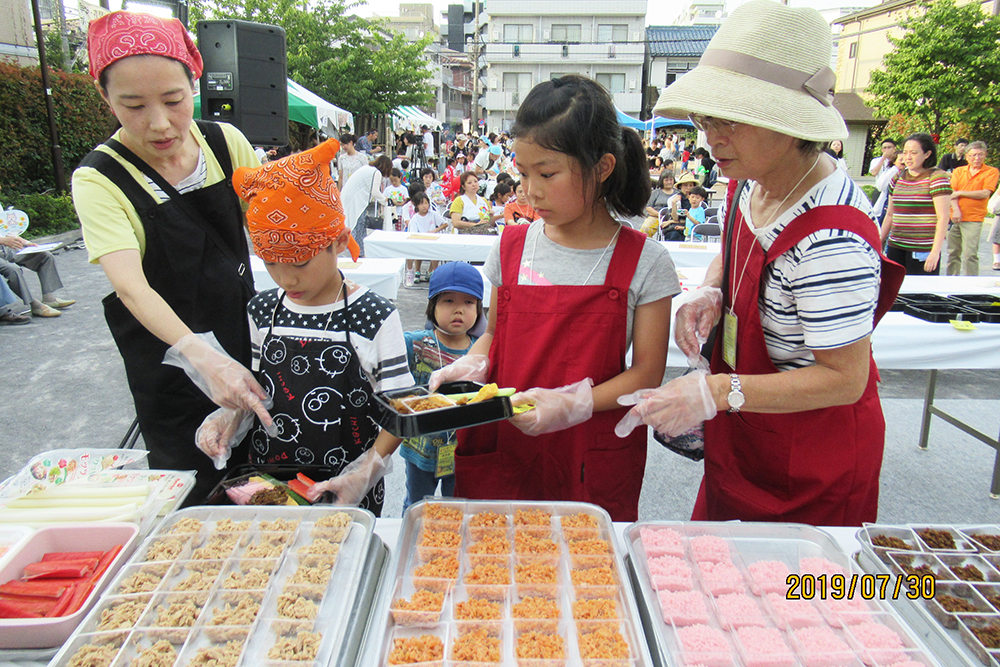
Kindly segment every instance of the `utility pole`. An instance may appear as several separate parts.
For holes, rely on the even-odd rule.
[[[45,51],[44,38],[42,30],[38,0],[31,0],[32,7],[41,78],[45,100],[50,134],[52,158],[57,192],[61,194],[66,193],[66,182],[62,157],[62,150],[59,144],[59,139],[55,116],[54,104]]]
[[[480,74],[479,69],[480,47],[479,29],[480,9],[481,0],[473,0],[474,4],[474,31],[472,48],[473,52],[473,88],[472,111],[472,118],[473,132],[478,132],[480,115],[479,98],[479,84]]]

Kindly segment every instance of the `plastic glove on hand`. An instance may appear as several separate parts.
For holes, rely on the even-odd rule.
[[[723,297],[721,289],[713,287],[700,287],[686,293],[676,315],[675,322],[675,342],[689,360],[689,365],[696,366],[691,360],[700,356],[701,347],[708,338],[712,328],[718,321],[721,314]]]
[[[318,482],[309,488],[305,498],[313,503],[326,492],[331,492],[336,496],[335,505],[357,506],[365,496],[392,468],[392,456],[382,458],[375,449],[371,448],[345,467],[339,475],[326,481]]]
[[[555,389],[536,388],[514,394],[511,398],[512,405],[517,406],[528,404],[534,405],[534,409],[518,414],[511,418],[510,422],[524,433],[533,436],[562,430],[589,420],[593,413],[593,380],[589,377],[576,383]]]
[[[231,449],[240,443],[253,424],[255,414],[249,411],[226,408],[220,408],[207,416],[196,432],[195,438],[197,447],[212,459],[217,470],[223,470],[231,455]]]
[[[653,427],[656,431],[667,436],[675,437],[714,417],[718,411],[707,382],[708,372],[700,370],[679,377],[658,388],[637,390],[631,394],[619,397],[618,404],[625,406],[634,406],[618,424],[614,432],[620,437],[625,437],[635,428],[643,423]]]
[[[181,368],[202,391],[214,402],[224,408],[248,410],[257,414],[269,435],[278,435],[273,422],[262,401],[270,398],[248,369],[228,355],[211,332],[196,334],[187,334],[166,352],[163,363]]]
[[[432,392],[436,391],[441,385],[447,382],[462,381],[469,381],[481,383],[486,383],[490,365],[488,355],[470,354],[461,357],[452,363],[435,371],[430,375],[428,388]]]

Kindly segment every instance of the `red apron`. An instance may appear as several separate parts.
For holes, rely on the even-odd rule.
[[[808,524],[858,526],[877,517],[880,468],[883,456],[885,424],[877,391],[878,371],[871,356],[868,383],[861,398],[854,404],[788,414],[736,413],[721,412],[705,424],[705,471],[691,520],[733,520],[799,522]],[[821,206],[804,213],[781,232],[766,255],[737,210],[733,230],[741,229],[733,248],[730,272],[742,272],[743,261],[750,257],[734,304],[729,289],[725,297],[738,318],[735,370],[730,368],[722,359],[722,335],[717,336],[711,364],[712,373],[767,374],[779,372],[768,355],[760,319],[759,294],[764,267],[804,238],[821,229],[840,229],[858,234],[874,248],[880,248],[878,230],[869,217],[850,206]],[[876,325],[894,301],[906,270],[882,256],[880,293],[874,320]]]
[[[628,291],[646,236],[623,226],[613,253],[604,286],[521,286],[517,282],[528,225],[505,227],[500,246],[502,285],[498,286],[496,328],[489,355],[491,368],[488,382],[524,390],[533,387],[556,388],[591,377],[596,386],[625,371],[627,306]],[[638,430],[626,438],[617,438],[613,428],[628,410],[624,408],[596,413],[587,422],[564,430],[531,438],[505,421],[459,431],[455,460],[456,497],[486,499],[584,501],[603,506],[615,521],[636,521],[646,457],[646,430]]]

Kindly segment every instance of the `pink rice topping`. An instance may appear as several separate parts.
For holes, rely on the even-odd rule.
[[[759,561],[748,566],[748,570],[753,579],[759,582],[766,582],[771,583],[778,582],[785,583],[789,574],[791,573],[788,567],[784,562],[778,561]]]
[[[789,600],[778,594],[772,593],[767,595],[767,599],[775,613],[779,618],[792,627],[797,628],[808,626],[823,625],[825,624],[819,612],[813,604],[807,600]]]
[[[714,594],[741,592],[745,591],[742,575],[736,567],[730,562],[698,561],[698,566],[703,578],[707,584],[710,591]]]
[[[806,653],[851,653],[850,647],[828,627],[810,627],[799,629],[794,632],[795,637]]]
[[[754,598],[742,593],[734,593],[721,595],[715,598],[715,603],[718,610],[721,615],[732,618],[748,618],[759,619],[761,623],[751,623],[757,625],[764,623],[764,613]]]
[[[865,648],[874,649],[903,648],[903,642],[897,633],[890,628],[880,623],[872,621],[858,624],[851,627],[851,633]]]
[[[677,630],[677,635],[685,653],[731,653],[731,649],[724,633],[706,625],[691,625]]]
[[[782,637],[781,632],[775,628],[752,627],[748,626],[737,629],[737,634],[744,649],[744,661],[747,667],[777,667],[790,666],[796,664],[794,656]]]
[[[847,574],[841,566],[829,560],[819,557],[810,557],[800,559],[800,572],[803,574],[811,574],[815,576],[840,574],[845,575]]]
[[[681,559],[670,555],[648,559],[648,567],[653,588],[657,590],[668,590],[672,591],[691,590],[693,586],[692,573],[691,567]]]
[[[698,591],[681,591],[677,592],[665,591],[660,591],[658,595],[662,612],[664,619],[672,620],[675,625],[691,625],[708,622],[709,616],[704,595]]]
[[[690,540],[691,551],[694,560],[699,561],[727,562],[731,561],[729,546],[726,540],[715,536],[706,535],[696,537]]]
[[[650,528],[641,528],[640,533],[641,540],[648,558],[666,555],[683,556],[683,542],[682,537],[677,531],[667,528],[654,529]]]

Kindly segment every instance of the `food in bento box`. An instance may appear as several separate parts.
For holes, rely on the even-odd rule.
[[[109,667],[118,652],[118,647],[110,644],[103,645],[83,644],[74,654],[67,663],[67,667]]]
[[[859,596],[854,598],[845,597],[839,600],[829,597],[822,602],[831,615],[829,622],[831,626],[836,627],[863,622],[870,619],[866,614],[871,612],[870,606]]]
[[[501,530],[498,534],[487,535],[469,545],[466,550],[470,554],[494,555],[509,554],[511,550],[511,542]]]
[[[713,595],[744,592],[745,588],[742,575],[738,569],[732,563],[724,562],[700,561],[698,565],[704,584]]]
[[[492,601],[475,598],[471,598],[467,600],[455,603],[454,616],[456,620],[496,620],[500,619],[502,615],[501,606],[499,602]]]
[[[338,512],[331,514],[326,514],[314,522],[314,527],[323,528],[328,528],[349,527],[352,521],[350,514],[343,512]]]
[[[719,619],[723,628],[727,629],[751,625],[763,626],[768,624],[763,611],[753,598],[743,593],[722,594],[714,598],[715,605],[719,613]]]
[[[215,560],[224,559],[228,557],[236,546],[239,538],[235,535],[213,535],[205,546],[195,549],[190,557],[194,560]]]
[[[599,524],[596,517],[581,512],[572,515],[568,515],[560,517],[560,523],[563,528],[590,528],[597,529]]]
[[[280,617],[302,620],[311,620],[316,618],[318,611],[318,605],[313,601],[294,593],[283,593],[277,597],[277,612]]]
[[[480,629],[469,633],[457,638],[453,641],[451,659],[457,661],[479,663],[499,663],[501,659],[500,638],[490,637],[485,630]]]
[[[394,600],[391,607],[394,620],[401,625],[411,625],[426,622],[430,614],[434,614],[435,619],[439,619],[443,608],[444,594],[423,590],[419,590],[414,592],[409,601],[402,598]]]
[[[151,545],[145,556],[144,561],[148,562],[155,561],[164,561],[175,560],[183,550],[187,540],[174,539],[169,538],[158,540]]]
[[[596,598],[594,599],[579,599],[574,601],[572,605],[573,613],[573,617],[578,620],[593,620],[614,619],[619,618],[616,601],[612,599],[602,598]]]
[[[284,550],[285,546],[289,539],[291,533],[271,532],[260,534],[253,544],[248,547],[244,553],[244,558],[278,558]]]
[[[188,667],[235,667],[243,650],[244,642],[240,641],[229,641],[225,645],[219,646],[211,646],[202,650],[197,653],[188,665]]]
[[[1000,611],[1000,593],[991,593],[986,590],[981,590],[980,592],[987,601],[993,606],[995,610]]]
[[[785,593],[788,589],[787,577],[792,573],[786,564],[780,561],[764,560],[751,564],[747,568],[752,580],[752,590],[757,594],[772,592]]]
[[[216,531],[221,532],[243,532],[248,530],[252,522],[248,520],[238,521],[229,518],[225,518],[216,522]],[[237,642],[230,642],[234,644]]]
[[[936,550],[956,550],[956,544],[953,535],[949,531],[926,528],[916,530],[917,533],[927,546]]]
[[[561,615],[560,608],[557,602],[551,599],[536,597],[526,597],[519,602],[513,605],[511,611],[512,617],[524,619],[558,619]]]
[[[537,537],[530,533],[519,531],[515,533],[514,547],[515,553],[522,554],[559,554],[559,546],[551,539],[543,537]]]
[[[473,568],[465,574],[464,581],[465,585],[510,585],[510,572],[508,567],[485,563]]]
[[[457,579],[460,565],[458,559],[454,556],[441,556],[434,559],[417,567],[413,571],[414,577],[428,578]]]
[[[784,640],[780,631],[774,628],[747,626],[738,629],[736,633],[743,648],[743,657],[747,667],[791,667],[796,664],[795,656]]]
[[[322,634],[302,631],[297,633],[296,638],[279,638],[268,652],[267,657],[273,660],[311,661],[316,659],[322,639]]]
[[[113,604],[101,612],[101,619],[97,629],[101,631],[132,627],[136,624],[148,604],[148,599],[129,599]]]
[[[791,627],[796,628],[821,625],[825,624],[817,608],[809,600],[788,599],[782,595],[772,593],[767,595],[767,601],[776,615]]]
[[[820,557],[809,557],[800,559],[799,569],[801,574],[809,574],[818,577],[823,574],[829,577],[833,575],[846,575],[844,568],[836,563]]]
[[[619,630],[602,626],[592,632],[581,632],[578,636],[578,641],[581,657],[586,660],[597,659],[626,659],[630,657],[630,647]]]
[[[130,575],[123,580],[118,588],[118,592],[122,594],[130,594],[148,592],[155,590],[161,582],[163,574],[157,574],[145,568]]]
[[[210,622],[212,625],[243,626],[252,625],[261,607],[259,600],[252,595],[244,594],[228,600],[224,603],[224,608],[215,612]],[[230,603],[235,601],[235,607]]]
[[[514,522],[514,526],[550,526],[551,522],[551,514],[540,509],[519,509],[515,511]]]
[[[640,528],[640,536],[647,558],[666,556],[684,557],[683,537],[676,531],[669,528]]]
[[[488,383],[481,387],[476,394],[476,395],[471,398],[465,399],[464,397],[457,400],[456,403],[460,405],[477,403],[486,401],[496,397],[499,391],[497,384],[493,383]]]
[[[487,511],[474,514],[469,521],[469,527],[494,528],[505,528],[507,525],[507,517],[499,513]]]
[[[609,567],[596,567],[587,569],[577,569],[571,570],[570,575],[574,586],[610,586],[617,585],[613,570]]]
[[[440,394],[429,394],[425,395],[411,395],[393,399],[390,402],[392,408],[401,414],[409,414],[443,408],[454,407],[458,404],[455,401]]]
[[[665,622],[672,622],[679,626],[687,626],[707,623],[709,619],[705,596],[698,591],[660,591],[658,597],[662,614]]]
[[[685,655],[686,664],[695,665],[702,662],[715,664],[719,656],[731,656],[731,649],[725,634],[719,630],[702,624],[679,628],[676,632],[677,636]],[[733,664],[730,657],[727,665]]]
[[[879,661],[889,665],[905,658],[905,654],[894,650],[904,648],[902,640],[897,633],[890,628],[880,623],[873,621],[867,621],[863,623],[850,626],[850,632],[858,642],[866,649],[873,652]],[[869,664],[873,656],[866,653],[865,662]]]
[[[131,661],[131,667],[169,667],[174,664],[177,658],[177,653],[173,645],[169,641],[161,640],[139,653],[137,657]]]
[[[300,523],[300,519],[290,520],[279,518],[274,520],[264,520],[260,522],[259,529],[264,532],[273,531],[289,532],[297,529]]]
[[[340,544],[336,542],[331,542],[322,538],[315,538],[311,543],[298,549],[298,554],[305,554],[328,555],[333,556],[338,554],[340,550]]]
[[[827,627],[809,627],[796,630],[794,636],[802,648],[804,653],[813,654],[817,656],[824,655],[829,659],[829,654],[841,654],[852,655],[850,647],[831,629]],[[803,659],[808,664],[814,661]],[[827,661],[821,664],[829,664]]]
[[[981,627],[970,626],[969,628],[978,640],[988,649],[996,649],[1000,648],[1000,624],[993,622]]]
[[[875,546],[895,550],[913,550],[916,548],[909,544],[899,537],[883,535],[879,534],[871,538],[872,545]]]
[[[460,508],[452,507],[436,503],[430,503],[424,506],[423,517],[425,521],[443,522],[456,524],[461,524],[463,517],[463,513]]]
[[[953,613],[965,613],[976,612],[977,608],[966,599],[945,594],[941,594],[933,598],[947,611]]]
[[[289,583],[298,584],[308,584],[320,586],[325,586],[329,581],[332,575],[332,570],[304,565],[299,565],[289,580]]]
[[[698,561],[727,562],[731,562],[730,549],[727,541],[721,538],[710,535],[702,535],[691,539],[690,542],[691,553],[694,560]]]
[[[458,532],[450,531],[444,531],[424,530],[417,546],[451,549],[459,549],[461,542],[461,536]]]
[[[949,568],[955,575],[959,579],[964,581],[981,582],[985,582],[985,577],[982,571],[973,564],[968,564],[963,566],[953,566]]]
[[[203,525],[203,521],[189,517],[181,519],[162,532],[162,534],[196,533],[200,531]]]
[[[979,533],[973,533],[969,535],[973,540],[991,551],[1000,551],[1000,535],[995,535]]]
[[[560,659],[565,658],[565,649],[563,636],[536,632],[527,632],[518,636],[516,644],[516,656],[521,659],[541,659],[545,660]]]
[[[170,603],[167,607],[161,608],[157,616],[155,627],[189,627],[193,626],[203,608],[192,599]]]
[[[444,645],[440,638],[434,635],[425,634],[416,637],[396,638],[393,643],[393,648],[387,661],[390,665],[419,663],[444,660]]]
[[[520,584],[557,584],[557,567],[544,563],[530,563],[515,566],[515,581]]]
[[[210,589],[212,587],[220,572],[220,568],[217,567],[203,571],[191,571],[188,577],[176,584],[173,588],[179,591],[202,591]]]
[[[227,577],[221,582],[221,588],[229,590],[254,590],[266,588],[271,576],[271,569],[263,569],[256,567],[250,567],[244,570],[235,570],[229,573]]]
[[[570,540],[568,544],[568,549],[570,554],[581,555],[599,555],[612,554],[613,552],[611,545],[607,540],[597,539],[585,539],[581,540]]]
[[[690,565],[680,558],[668,555],[646,560],[650,576],[650,580],[654,589],[674,591],[693,590],[693,574]]]

